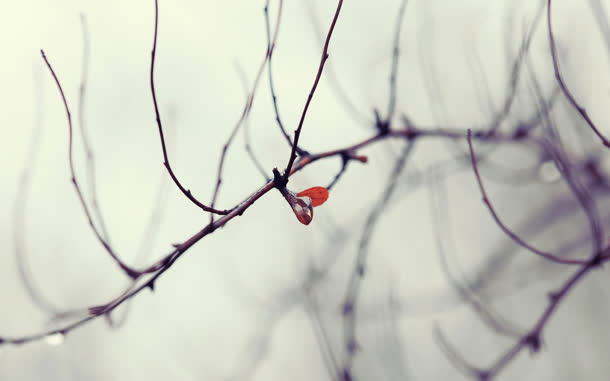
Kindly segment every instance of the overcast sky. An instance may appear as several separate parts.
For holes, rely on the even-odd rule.
[[[16,240],[21,239],[30,281],[47,302],[62,310],[102,304],[122,291],[128,282],[91,234],[69,179],[66,116],[57,90],[39,52],[43,48],[62,84],[76,125],[83,52],[82,14],[89,39],[88,76],[84,118],[95,153],[98,199],[114,246],[126,262],[144,265],[170,252],[172,244],[184,241],[207,224],[210,218],[184,199],[163,171],[161,151],[148,82],[154,18],[154,1],[29,0],[11,3],[0,17],[0,134],[0,242],[4,243],[0,263],[0,336],[18,336],[47,329],[50,317],[30,300],[17,270]],[[315,327],[322,324],[336,356],[342,356],[343,332],[340,309],[362,228],[404,144],[396,141],[367,148],[368,164],[353,163],[308,227],[299,224],[278,191],[269,192],[243,215],[192,248],[160,279],[153,294],[145,290],[115,316],[117,322],[127,313],[126,323],[113,330],[102,318],[69,334],[60,345],[52,339],[20,347],[0,347],[0,380],[330,380]],[[360,353],[355,362],[360,379],[457,379],[461,376],[441,352],[432,332],[438,322],[468,359],[484,367],[510,344],[487,330],[450,287],[441,267],[431,206],[440,199],[444,228],[452,231],[452,266],[468,275],[507,242],[483,206],[470,167],[449,166],[452,176],[434,190],[420,181],[436,174],[429,169],[457,152],[443,141],[418,143],[370,245],[369,269],[362,294]],[[160,0],[156,85],[172,163],[179,178],[203,201],[211,199],[221,148],[239,117],[266,50],[263,0],[219,1]],[[481,126],[501,105],[509,84],[511,65],[536,10],[537,1],[409,1],[402,26],[397,108],[420,126]],[[386,113],[394,31],[400,0],[345,1],[329,48],[330,58],[304,124],[301,142],[312,153],[348,146],[375,134],[373,109]],[[607,274],[595,273],[567,304],[548,331],[544,353],[533,360],[522,354],[504,376],[508,379],[607,379],[610,369],[606,357],[610,336],[596,327],[607,319],[610,308],[597,304],[606,297]],[[610,132],[610,46],[605,35],[610,1],[558,1],[553,6],[558,49],[572,89],[604,131]],[[323,40],[337,3],[327,0],[285,1],[272,68],[280,112],[289,133],[296,127],[318,67]],[[530,259],[498,276],[490,292],[500,313],[528,328],[541,311],[546,293],[569,274],[563,270],[545,270],[542,283],[522,269],[538,269]],[[266,72],[259,83],[249,123],[251,145],[267,174],[285,166],[291,151],[276,126]],[[229,209],[266,182],[247,156],[241,132],[229,149],[218,206]],[[528,212],[521,199],[542,206],[553,188],[493,184],[509,221],[520,221]],[[553,75],[544,17],[531,44],[532,65],[546,95],[553,91]],[[338,158],[315,164],[292,178],[288,187],[295,191],[329,183],[342,165]],[[539,159],[517,149],[502,152],[509,168],[529,167]],[[508,121],[515,124],[536,110],[526,95],[518,97]],[[76,170],[86,186],[86,166],[79,134],[75,137]],[[560,237],[577,237],[584,219],[568,219]],[[302,290],[316,270],[325,270],[310,299]],[[270,1],[271,23],[276,25],[277,1]],[[29,168],[29,187],[20,186],[24,168]],[[559,246],[556,236],[546,236],[539,242]],[[158,217],[153,234],[147,233],[152,213]],[[587,133],[581,151],[596,141]],[[509,281],[518,275],[524,284]]]

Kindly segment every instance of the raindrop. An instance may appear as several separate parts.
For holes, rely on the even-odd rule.
[[[300,222],[306,225],[310,223],[313,218],[313,214],[312,203],[311,198],[307,197],[295,197],[292,206],[292,208],[296,216]]]
[[[55,347],[60,345],[64,342],[65,338],[65,335],[61,333],[53,333],[55,334],[50,334],[45,337],[44,340],[48,345],[53,346]]]
[[[557,168],[555,164],[551,159],[542,163],[539,167],[539,176],[542,181],[548,183],[552,183],[558,181],[561,177],[561,175]]]

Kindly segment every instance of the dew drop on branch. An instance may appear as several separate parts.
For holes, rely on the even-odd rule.
[[[552,160],[547,160],[540,164],[538,171],[540,172],[538,174],[541,181],[548,183],[552,183],[558,181],[561,177],[561,175],[557,168],[555,164]]]
[[[53,333],[55,334],[50,334],[45,337],[44,340],[48,345],[55,347],[59,346],[63,343],[65,339],[65,335],[61,333]]]

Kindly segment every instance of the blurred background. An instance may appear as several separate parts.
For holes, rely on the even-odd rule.
[[[309,226],[300,225],[279,192],[271,191],[240,216],[192,247],[157,283],[153,294],[147,289],[111,314],[69,333],[22,346],[0,345],[0,380],[333,380],[347,350],[343,305],[370,213],[378,211],[356,307],[356,353],[352,363],[354,380],[465,380],[443,342],[448,340],[460,356],[480,368],[488,367],[533,325],[548,304],[547,295],[562,285],[577,268],[549,263],[520,248],[499,229],[484,206],[467,154],[465,129],[489,127],[497,119],[500,131],[513,131],[527,123],[542,124],[538,94],[545,99],[579,183],[593,199],[604,227],[609,217],[605,177],[609,169],[608,152],[556,88],[545,14],[540,1],[408,1],[401,25],[396,105],[392,127],[405,127],[403,115],[423,130],[443,127],[463,131],[465,139],[423,138],[416,141],[400,174],[391,175],[406,142],[397,139],[384,141],[357,152],[368,157],[366,165],[352,161]],[[69,178],[67,118],[58,91],[39,53],[43,48],[63,86],[76,128],[85,43],[88,39],[87,83],[82,115],[95,157],[95,190],[111,241],[125,263],[143,266],[161,258],[208,223],[210,218],[181,195],[164,171],[149,82],[154,16],[154,1],[14,1],[0,17],[1,70],[0,111],[0,242],[4,242],[0,263],[0,337],[18,337],[60,326],[51,313],[103,304],[118,295],[129,283],[91,233]],[[160,1],[155,85],[174,172],[196,197],[207,202],[212,196],[221,149],[240,115],[267,48],[263,1]],[[330,57],[306,118],[300,142],[309,152],[321,152],[351,145],[376,134],[374,109],[386,116],[396,24],[402,0],[345,1],[329,49]],[[537,247],[573,258],[588,258],[592,249],[587,217],[553,162],[525,144],[476,144],[474,149],[487,159],[479,165],[488,193],[504,222]],[[542,351],[533,357],[525,350],[498,377],[503,380],[605,380],[609,378],[608,272],[592,271],[567,297],[544,330]],[[610,134],[610,1],[553,1],[553,25],[562,72],[571,91],[603,133]],[[295,130],[317,70],[324,38],[336,8],[335,1],[301,0],[284,2],[272,69],[280,114],[288,132]],[[265,68],[247,124],[251,147],[267,174],[286,165],[291,150],[277,127]],[[241,131],[228,151],[217,207],[230,209],[266,182],[248,156]],[[313,164],[290,179],[289,188],[298,191],[313,186],[327,186],[342,167],[337,157]],[[75,135],[76,172],[87,196],[91,190],[81,136]],[[390,176],[396,186],[388,202],[379,206]],[[601,178],[594,188],[586,164],[592,162]],[[273,28],[277,20],[278,1],[270,1],[269,13]],[[531,29],[527,58],[517,59]],[[517,81],[513,74],[516,61],[521,62]]]

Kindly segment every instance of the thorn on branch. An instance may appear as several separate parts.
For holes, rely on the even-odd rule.
[[[350,370],[346,369],[343,369],[341,373],[341,381],[352,381],[353,379],[351,375],[351,374]]]
[[[101,305],[99,306],[89,307],[88,310],[89,315],[94,316],[98,316],[102,314],[108,309],[108,305]]]
[[[491,375],[490,371],[486,370],[476,370],[476,376],[479,381],[487,381],[489,380]]]
[[[357,267],[357,274],[361,277],[365,276],[364,275],[365,270],[364,265],[360,264]]]
[[[474,139],[484,140],[490,138],[491,138],[496,134],[494,130],[489,131],[485,130],[480,130],[472,132],[471,132],[470,128],[468,134],[471,134]]]
[[[347,301],[343,304],[342,311],[342,315],[345,316],[349,315],[353,313],[353,309],[354,307],[353,302]]]
[[[585,164],[584,168],[586,172],[592,180],[594,185],[601,185],[606,183],[606,180],[599,167],[599,161],[595,158],[590,158]]]
[[[537,329],[526,336],[524,340],[525,340],[525,344],[530,350],[531,354],[538,352],[541,346],[541,342],[540,333]]]
[[[513,138],[516,140],[518,140],[526,138],[528,136],[529,132],[528,128],[527,128],[524,126],[520,126],[514,131]]]
[[[353,355],[358,349],[358,345],[354,338],[350,338],[347,343],[347,344],[346,348],[349,354]]]
[[[390,129],[390,121],[386,119],[382,119],[377,109],[374,109],[375,119],[375,125],[381,136],[387,135]]]

